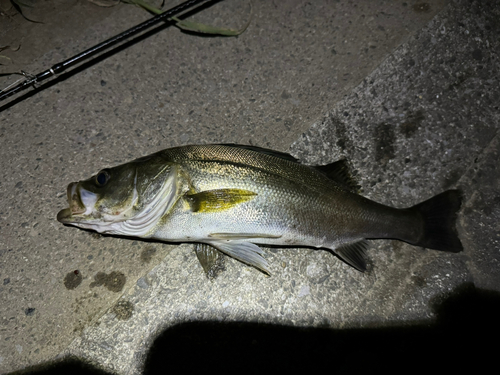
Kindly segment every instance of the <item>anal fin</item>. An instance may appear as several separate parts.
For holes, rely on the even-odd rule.
[[[258,246],[250,242],[234,241],[216,241],[210,242],[210,245],[218,249],[228,255],[242,262],[255,267],[270,275],[269,265],[263,256],[263,250]]]
[[[367,269],[367,265],[366,261],[367,257],[365,251],[368,246],[367,240],[360,240],[360,241],[348,243],[342,245],[338,247],[334,250],[337,255],[344,261],[358,270],[364,273]]]
[[[224,255],[220,253],[217,249],[207,244],[201,243],[196,243],[194,249],[196,254],[199,261],[203,268],[208,279],[212,280],[216,278],[219,274],[225,270],[225,266]]]

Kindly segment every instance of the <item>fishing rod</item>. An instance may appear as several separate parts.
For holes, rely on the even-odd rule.
[[[135,35],[150,28],[154,25],[163,21],[167,21],[178,14],[208,1],[209,0],[188,0],[148,20],[88,49],[62,62],[55,64],[50,68],[36,75],[32,75],[22,71],[18,74],[24,75],[24,80],[18,84],[15,83],[0,91],[0,101],[14,95],[27,88],[35,85],[48,78],[61,73],[68,68],[77,64]]]

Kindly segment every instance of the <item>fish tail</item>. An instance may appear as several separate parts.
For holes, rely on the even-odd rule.
[[[448,190],[428,200],[414,206],[409,209],[417,212],[423,219],[423,230],[422,234],[417,242],[413,242],[412,244],[430,249],[456,253],[462,251],[463,247],[456,231],[456,222],[457,214],[461,206],[462,198],[461,192],[457,190]]]

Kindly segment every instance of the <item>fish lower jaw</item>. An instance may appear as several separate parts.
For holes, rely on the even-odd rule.
[[[57,220],[62,223],[69,223],[71,222],[72,212],[71,208],[67,208],[58,212],[57,216]]]
[[[121,222],[110,223],[106,223],[104,226],[102,223],[82,222],[73,222],[75,221],[67,223],[69,224],[83,229],[87,229],[95,231],[102,234],[128,235],[121,229]]]
[[[122,226],[122,222],[115,222],[103,220],[101,217],[97,217],[89,218],[89,215],[81,214],[74,214],[71,208],[67,208],[60,211],[57,215],[57,220],[62,223],[65,224],[85,229],[93,230],[99,233],[116,234],[126,234],[121,230]]]

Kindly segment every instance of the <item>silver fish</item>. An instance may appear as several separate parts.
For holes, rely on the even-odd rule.
[[[216,255],[219,251],[270,274],[270,269],[260,245],[326,248],[331,250],[347,263],[361,271],[366,271],[366,239],[397,239],[421,247],[457,253],[463,249],[455,228],[456,217],[461,204],[461,194],[456,190],[449,190],[410,208],[398,209],[380,204],[363,197],[356,192],[356,185],[349,176],[344,161],[316,167],[303,165],[290,155],[256,147],[235,145],[194,145],[167,149],[116,167],[104,169],[86,180],[70,184],[67,189],[69,207],[59,212],[57,218],[60,222],[103,233],[155,239],[171,242],[193,242],[207,274],[221,265]]]

